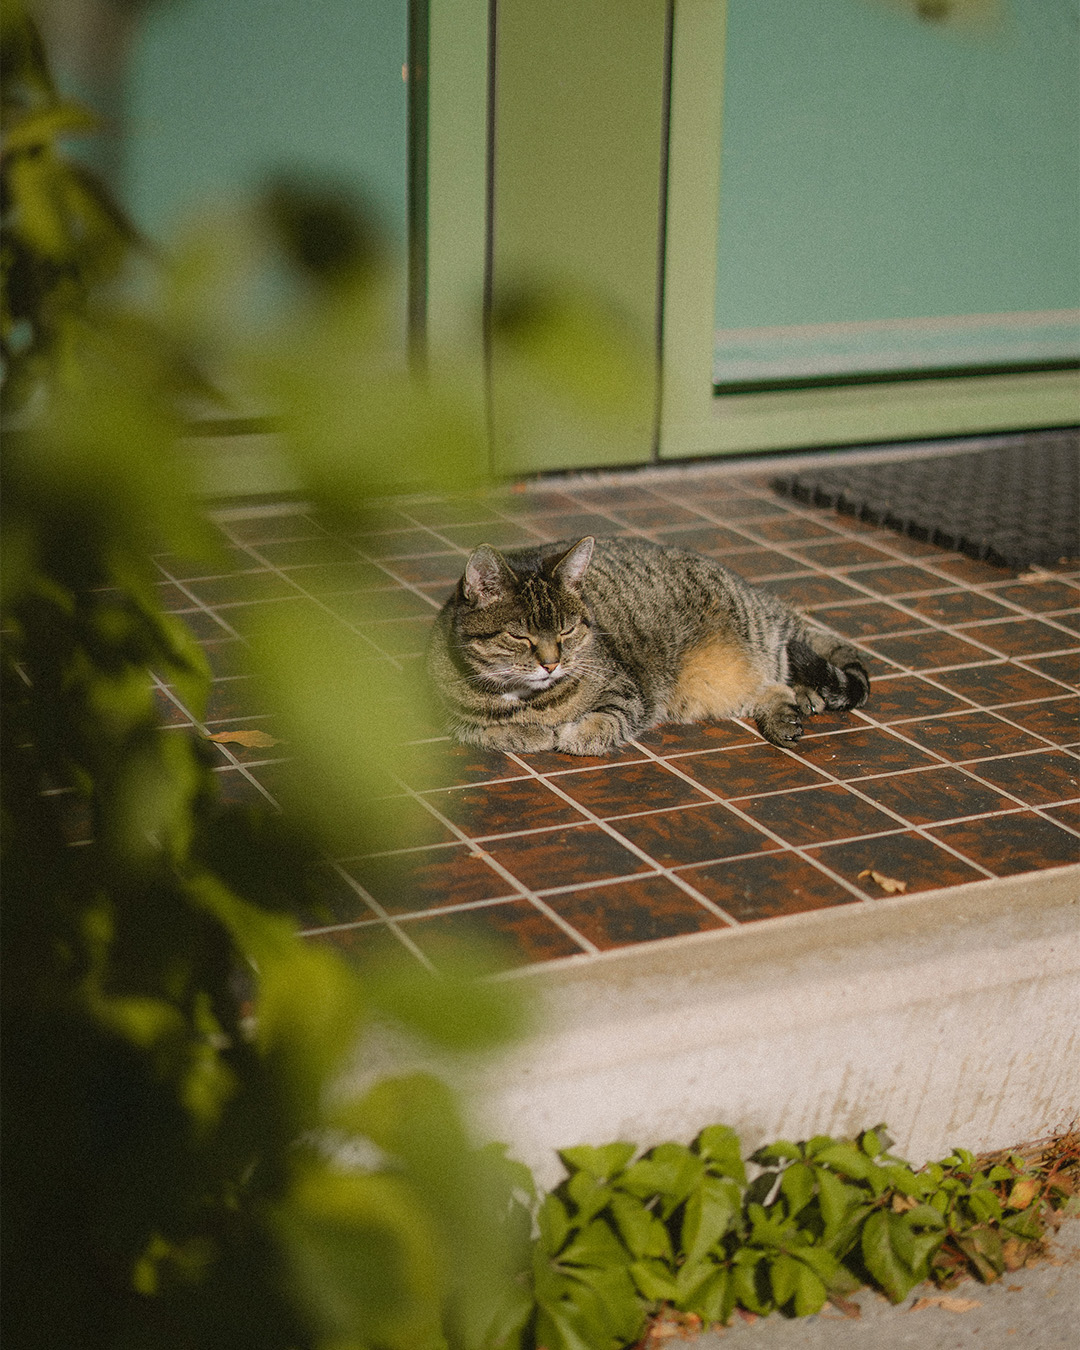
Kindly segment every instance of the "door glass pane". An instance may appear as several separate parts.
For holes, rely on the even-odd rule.
[[[728,0],[714,382],[721,388],[780,386],[927,372],[1052,366],[1080,356],[1080,111],[1076,74],[1080,66],[1080,7],[1075,0],[1003,0],[996,17],[974,25],[919,21],[912,6],[876,0]]]

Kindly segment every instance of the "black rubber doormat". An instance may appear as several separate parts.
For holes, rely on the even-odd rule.
[[[800,472],[775,479],[774,489],[797,500],[846,512],[968,556],[1015,568],[1053,564],[1080,556],[1080,429],[1019,434],[1007,444],[979,451]]]

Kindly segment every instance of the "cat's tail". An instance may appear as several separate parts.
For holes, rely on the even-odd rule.
[[[870,693],[869,676],[854,648],[819,630],[804,628],[800,634],[787,641],[788,683],[795,692],[797,705],[804,714],[825,710],[847,710],[864,705]]]

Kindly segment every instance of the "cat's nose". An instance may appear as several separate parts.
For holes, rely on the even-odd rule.
[[[541,662],[542,668],[549,673],[553,673],[559,664],[558,660],[551,662]]]

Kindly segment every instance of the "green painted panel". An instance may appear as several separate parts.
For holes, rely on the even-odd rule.
[[[499,0],[497,12],[494,201],[494,279],[497,286],[530,282],[555,283],[618,314],[644,353],[654,350],[656,331],[666,7],[664,0],[558,0]],[[646,461],[654,451],[655,375],[647,374],[637,405],[616,430],[596,421],[583,425],[552,405],[539,414],[533,432],[500,433],[518,418],[509,387],[497,362],[493,374],[497,464],[515,470],[581,467]]]
[[[174,0],[147,8],[131,64],[126,196],[137,221],[152,235],[161,235],[196,203],[250,188],[268,169],[299,168],[333,175],[363,191],[393,239],[404,249],[406,210],[406,90],[402,73],[407,51],[407,0]]]
[[[902,368],[928,368],[1061,359],[1080,352],[1080,274],[1080,108],[1075,82],[1080,63],[1080,9],[1074,0],[1007,0],[998,19],[972,31],[918,21],[897,7],[854,0],[728,0],[717,299],[718,381]],[[954,319],[936,327],[887,320]]]

